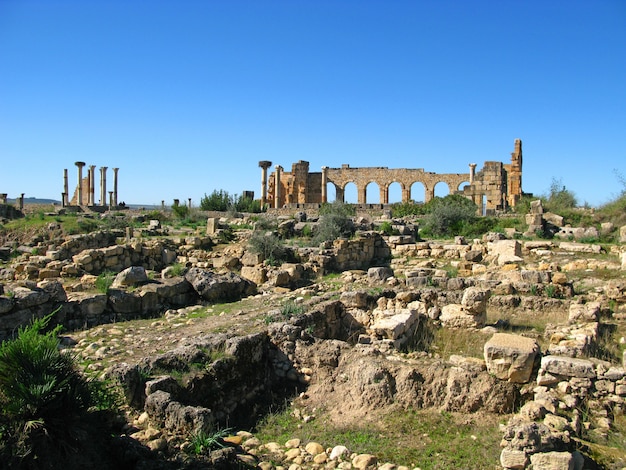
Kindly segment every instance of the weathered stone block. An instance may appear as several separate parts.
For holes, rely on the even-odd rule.
[[[533,339],[511,334],[501,333],[496,333],[484,346],[484,355],[488,372],[502,380],[506,380],[517,383],[525,383],[529,381],[531,376],[535,360],[540,350],[538,343]]]

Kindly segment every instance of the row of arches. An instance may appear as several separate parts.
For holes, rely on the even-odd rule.
[[[328,182],[326,186],[328,202],[339,201],[354,204],[358,204],[358,189],[356,183],[352,182],[347,183],[343,188],[337,188],[334,183]],[[365,187],[366,204],[382,204],[380,186],[375,182],[370,182]],[[410,188],[410,200],[420,203],[425,202],[426,194],[426,188],[421,182],[414,182]],[[388,204],[399,203],[403,201],[401,183],[394,182],[388,185]],[[434,197],[445,197],[451,193],[451,189],[448,184],[442,181],[438,183],[434,186]],[[453,191],[462,190],[463,186],[469,184],[469,182],[463,182]],[[337,196],[337,194],[341,195],[343,191],[343,198]]]

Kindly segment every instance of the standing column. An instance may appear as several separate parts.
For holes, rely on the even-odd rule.
[[[379,193],[380,203],[383,204],[388,204],[389,202],[389,185],[381,185],[379,189]]]
[[[275,182],[274,207],[276,208],[280,208],[281,192],[281,188],[280,183],[282,167],[280,165],[276,165],[275,168]]]
[[[271,161],[259,161],[258,165],[262,170],[262,179],[261,184],[262,182],[261,193],[261,207],[264,207],[267,201],[267,170],[271,165]]]
[[[64,197],[62,194],[62,206],[64,207],[70,204],[68,200],[69,198],[68,173],[68,170],[64,168],[64,186],[63,184],[64,192]]]
[[[321,202],[326,204],[327,200],[327,173],[328,167],[323,165],[322,170],[321,191]]]
[[[101,193],[100,198],[100,202],[102,206],[106,206],[107,205],[107,201],[106,180],[106,175],[107,167],[100,167],[101,176],[100,177],[100,186]]]
[[[471,163],[469,164],[470,172],[470,176],[469,183],[472,184],[473,184],[475,177],[475,171],[477,164],[475,163]]]
[[[78,177],[77,198],[77,206],[81,206],[83,202],[82,197],[83,197],[82,178],[82,169],[85,165],[85,163],[83,162],[75,162],[76,167],[77,165],[78,171]]]
[[[95,165],[90,165],[89,168],[89,196],[88,205],[91,206],[95,205]]]
[[[111,210],[113,206],[113,191],[109,191],[109,210]]]
[[[19,199],[19,210],[22,211],[23,211],[24,207],[24,199],[25,193],[21,193],[21,195]]]
[[[113,205],[117,206],[118,204],[118,172],[119,168],[113,168],[114,177],[113,182]]]

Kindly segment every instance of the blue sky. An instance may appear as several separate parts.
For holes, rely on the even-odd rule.
[[[492,160],[509,162],[515,138],[523,139],[523,190],[545,194],[555,179],[574,192],[580,202],[598,206],[621,192],[626,171],[626,2],[621,0],[571,1],[498,0],[442,1],[297,0],[272,1],[0,0],[0,193],[61,199],[64,167],[69,169],[71,187],[76,184],[76,160],[99,166],[119,167],[119,201],[152,205],[190,197],[196,206],[203,195],[222,188],[232,194],[251,189],[260,195],[260,160],[269,160],[289,170],[295,161],[308,160],[312,172],[326,166],[415,168],[444,173],[468,172],[468,163]],[[368,202],[378,202],[378,191],[368,192]]]

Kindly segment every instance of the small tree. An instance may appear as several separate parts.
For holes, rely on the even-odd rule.
[[[60,351],[57,338],[58,328],[44,334],[43,330],[54,313],[42,319],[34,320],[30,326],[20,330],[16,339],[2,343],[0,347],[0,431],[1,438],[0,451],[4,461],[18,460],[25,463],[65,454],[78,443],[78,426],[92,402],[92,395],[88,381],[77,369],[73,357]]]
[[[205,194],[201,199],[200,204],[200,208],[205,211],[219,211],[226,212],[233,203],[233,199],[227,191],[221,190],[215,190],[208,196]]]
[[[546,202],[547,209],[553,212],[558,212],[563,210],[572,209],[577,206],[577,200],[574,193],[566,188],[560,179],[553,178],[550,187],[550,192],[545,202]]]
[[[341,237],[350,237],[354,232],[354,226],[351,217],[355,212],[355,208],[351,205],[346,204],[339,202],[335,202],[331,204],[324,204],[319,208],[320,220],[313,241],[318,244],[327,241],[331,241]]]

